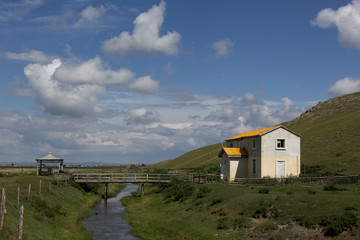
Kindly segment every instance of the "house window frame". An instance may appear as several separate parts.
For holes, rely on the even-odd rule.
[[[253,159],[252,162],[252,174],[255,175],[256,175],[256,159]]]
[[[251,141],[251,145],[252,149],[256,149],[256,138],[252,138]]]
[[[276,140],[275,145],[276,149],[281,150],[286,150],[286,142],[287,142],[286,138],[276,138]],[[282,140],[282,144],[281,145],[283,146],[279,146],[279,142],[280,144]]]

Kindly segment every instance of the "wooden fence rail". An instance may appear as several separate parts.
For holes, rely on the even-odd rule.
[[[170,182],[173,180],[181,180],[190,182],[203,183],[211,182],[216,181],[220,181],[220,175],[204,174],[181,173],[167,174],[141,173],[131,174],[127,173],[76,173],[78,174],[73,174],[74,182],[105,183],[165,183]]]
[[[359,181],[359,175],[347,175],[345,176],[337,176],[315,177],[303,177],[281,178],[237,178],[231,179],[230,183],[251,184],[255,184],[271,186],[272,185],[284,185],[295,184],[316,185],[339,184],[353,184]]]

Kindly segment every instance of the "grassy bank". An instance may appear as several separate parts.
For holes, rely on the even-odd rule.
[[[145,197],[128,197],[121,199],[127,208],[126,218],[133,227],[132,232],[136,235],[145,239],[280,239],[322,239],[332,235],[334,239],[360,239],[360,230],[358,229],[360,209],[360,185],[302,186],[248,186],[213,184],[205,185],[198,185],[186,183],[175,183],[166,185],[145,185]]]
[[[20,187],[20,205],[24,205],[24,228],[23,239],[34,240],[47,239],[45,240],[56,239],[91,239],[92,235],[89,231],[82,226],[79,221],[83,218],[90,215],[91,211],[90,207],[99,202],[104,190],[104,186],[99,184],[84,184],[80,185],[72,182],[65,183],[63,182],[58,185],[49,177],[29,175],[4,176],[3,174],[0,178],[0,189],[5,188],[6,194],[6,207],[7,213],[5,216],[5,222],[4,227],[0,235],[0,239],[15,239],[17,235],[18,220],[17,199],[17,188]],[[119,191],[122,186],[114,184],[109,184],[109,192],[114,195],[114,193]],[[28,185],[31,184],[31,194],[27,200]],[[40,179],[42,188],[41,195],[39,192],[39,185]],[[51,191],[49,191],[49,183],[51,187]]]

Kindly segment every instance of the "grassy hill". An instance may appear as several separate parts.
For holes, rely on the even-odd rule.
[[[151,168],[166,169],[170,169],[194,171],[200,170],[208,172],[216,172],[220,171],[219,166],[220,162],[220,158],[218,158],[218,154],[222,148],[222,144],[220,143],[193,150],[174,159],[168,160],[152,165],[151,164]]]
[[[315,106],[305,112],[295,119],[291,121],[283,123],[284,126],[296,132],[302,136],[301,145],[302,162],[305,166],[305,173],[315,173],[335,172],[347,174],[359,174],[360,170],[360,92],[356,93],[350,94],[320,102]],[[164,161],[151,166],[155,168],[184,170],[185,169],[200,169],[210,172],[215,172],[219,171],[220,160],[217,155],[221,148],[221,143],[197,149],[171,160]]]
[[[360,92],[356,93],[350,94],[320,102],[315,106],[305,112],[295,119],[289,122],[283,123],[284,126],[298,133],[302,136],[302,144],[301,148],[302,158],[302,163],[309,167],[307,170],[305,166],[305,172],[315,170],[319,172],[336,172],[348,174],[359,174],[360,170]]]

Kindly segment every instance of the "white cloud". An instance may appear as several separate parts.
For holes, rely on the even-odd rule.
[[[102,6],[102,5],[97,8],[94,7],[90,5],[83,10],[82,9],[80,20],[79,18],[78,22],[73,26],[77,28],[83,26],[83,25],[95,22],[99,18],[104,15],[104,14],[106,10],[104,6]]]
[[[64,83],[77,84],[97,84],[101,85],[114,84],[124,84],[129,82],[133,78],[135,74],[126,68],[120,69],[117,71],[105,70],[100,57],[96,57],[80,64],[69,63],[65,63],[60,66],[54,73],[54,78]]]
[[[34,50],[30,50],[22,53],[18,53],[6,52],[2,54],[4,57],[9,59],[16,60],[28,61],[38,63],[48,63],[52,61],[55,57],[49,56],[40,51]]]
[[[159,5],[155,5],[146,12],[140,14],[135,20],[133,34],[131,34],[127,31],[121,32],[119,36],[105,41],[102,45],[103,50],[109,55],[116,54],[141,53],[162,52],[168,55],[176,55],[179,50],[177,46],[181,38],[180,34],[174,31],[173,32],[169,32],[165,35],[160,37],[159,32],[164,20],[164,14],[166,6],[166,2],[161,1]]]
[[[30,64],[25,67],[24,72],[29,81],[29,84],[34,91],[39,102],[45,107],[45,111],[55,115],[62,115],[62,114],[74,117],[80,117],[85,115],[92,114],[100,110],[95,107],[97,96],[105,94],[105,89],[104,85],[85,84],[73,86],[69,84],[63,83],[53,77],[55,72],[62,64],[59,59],[55,59],[53,62],[47,65],[34,64]]]
[[[155,111],[151,111],[147,110],[144,108],[140,108],[138,109],[133,109],[128,111],[127,116],[125,119],[127,125],[149,124],[151,123],[158,122],[160,121],[158,113]]]
[[[360,78],[345,78],[335,82],[327,91],[328,94],[332,96],[339,96],[348,94],[360,91]]]
[[[230,55],[230,54],[233,50],[235,44],[231,39],[227,38],[218,41],[210,45],[209,47],[215,50],[215,53],[213,57],[214,59],[218,59],[226,57]]]
[[[318,14],[315,20],[311,20],[311,25],[316,26],[323,28],[328,28],[334,26],[338,29],[339,34],[338,39],[342,46],[349,47],[354,47],[360,49],[360,0],[354,0],[345,6],[340,7],[339,9],[335,10],[329,8],[321,10]]]
[[[97,98],[106,94],[106,86],[116,84],[125,86],[121,88],[112,88],[112,91],[120,90],[126,88],[141,94],[149,94],[156,93],[159,88],[159,82],[153,79],[149,76],[134,78],[135,74],[125,67],[115,71],[110,69],[106,69],[100,57],[96,57],[87,61],[79,62],[75,62],[70,60],[63,62],[59,59],[55,59],[49,65],[34,64],[30,64],[25,67],[24,72],[29,81],[29,84],[33,91],[27,90],[19,90],[14,93],[20,96],[29,96],[34,93],[38,102],[44,106],[46,112],[56,115],[65,115],[73,117],[80,117],[97,113],[102,112],[97,103]]]
[[[145,76],[137,79],[132,83],[130,84],[128,88],[137,92],[147,94],[152,94],[158,92],[159,88],[159,83],[157,80],[153,80],[150,76]]]

